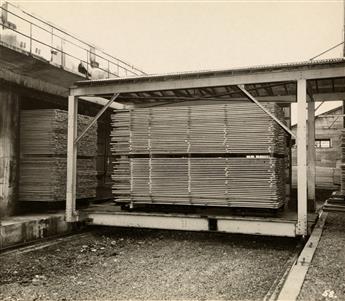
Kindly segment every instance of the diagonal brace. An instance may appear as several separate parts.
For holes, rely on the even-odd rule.
[[[244,87],[244,85],[237,85],[238,88],[252,101],[259,107],[268,115],[275,121],[288,133],[294,138],[296,138],[296,137],[292,131],[282,122],[275,116],[264,107],[260,102],[255,99],[255,97],[250,94]]]
[[[119,95],[119,93],[115,93],[111,98],[106,105],[104,105],[102,109],[99,111],[95,117],[90,123],[79,136],[75,139],[74,143],[77,144],[79,141],[86,133],[97,121],[101,116],[111,105]]]

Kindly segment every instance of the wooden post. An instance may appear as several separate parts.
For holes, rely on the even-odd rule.
[[[315,200],[315,193],[316,173],[316,169],[315,162],[316,158],[315,147],[315,103],[313,99],[309,99],[308,106],[308,178],[307,176],[308,182],[307,184],[308,188],[308,211],[315,212],[316,207]]]
[[[76,203],[76,183],[77,161],[77,145],[75,141],[77,137],[77,126],[78,104],[78,99],[73,96],[69,96],[68,101],[68,125],[67,164],[67,173],[66,196],[66,222],[73,222],[77,220]]]
[[[307,96],[306,91],[306,79],[301,79],[297,81],[297,109],[298,113],[297,124],[297,208],[298,218],[296,232],[297,235],[307,235],[307,167],[306,163],[307,158],[306,125],[307,116],[306,115],[307,104],[306,99]]]

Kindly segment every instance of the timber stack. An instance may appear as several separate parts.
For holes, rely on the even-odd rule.
[[[345,195],[345,129],[342,129],[341,132],[341,194],[344,195]]]
[[[66,192],[67,156],[67,123],[68,115],[66,111],[53,109],[45,109],[43,110],[27,110],[21,112],[20,133],[21,147],[20,145],[21,161],[19,175],[19,199],[22,201],[42,201],[49,202],[66,200]],[[97,136],[97,125],[94,125],[79,142],[78,147],[77,172],[77,198],[94,198],[96,194],[97,181],[96,174]],[[92,117],[82,115],[78,115],[78,134],[91,122]]]
[[[175,107],[153,108],[115,111],[112,117],[112,153],[118,158],[114,164],[113,181],[114,179],[113,192],[116,202],[138,204],[170,204],[236,207],[278,209],[285,204],[285,174],[286,146],[286,133],[274,120],[253,103],[238,102],[224,105],[212,105],[185,107]],[[284,120],[283,109],[276,104],[269,103],[264,106],[282,121]]]

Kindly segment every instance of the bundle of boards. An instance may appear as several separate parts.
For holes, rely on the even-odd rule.
[[[340,184],[341,192],[344,196],[345,194],[345,129],[342,129],[341,134],[341,138],[340,136],[341,142],[341,182]]]
[[[46,202],[61,201],[66,199],[67,150],[67,123],[68,117],[66,111],[53,109],[46,109],[42,110],[26,110],[21,112],[20,131],[20,150],[21,156],[19,174],[19,199],[22,201],[42,201]],[[97,184],[96,171],[97,137],[97,125],[94,125],[80,141],[78,145],[77,174],[77,198],[91,198],[95,197]],[[78,134],[90,123],[92,118],[87,116],[78,115]]]
[[[278,209],[285,203],[285,173],[286,135],[283,129],[269,116],[253,103],[247,102],[239,102],[220,105],[211,105],[184,107],[163,107],[116,111],[112,116],[113,129],[111,134],[112,152],[118,158],[114,163],[113,184],[113,194],[117,203],[172,204]],[[282,109],[277,104],[264,104],[266,108],[283,122],[284,116]]]

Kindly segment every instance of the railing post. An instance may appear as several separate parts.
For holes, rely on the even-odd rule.
[[[64,67],[64,55],[63,44],[63,40],[61,37],[61,44],[60,42],[61,52],[61,67]]]
[[[90,60],[89,52],[90,51],[86,50],[87,54],[86,52],[87,56],[86,59],[86,63],[87,75],[86,73],[87,80],[89,78],[88,74],[89,76],[89,58]]]
[[[30,54],[32,54],[32,24],[30,21]]]

